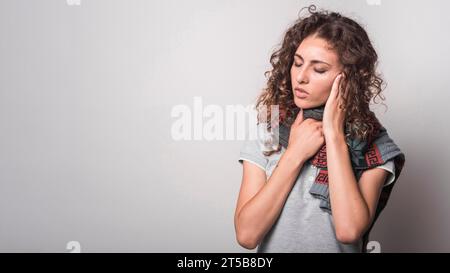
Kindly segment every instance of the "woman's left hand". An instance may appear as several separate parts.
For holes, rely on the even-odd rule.
[[[339,107],[342,103],[342,99],[341,94],[342,90],[339,88],[342,77],[343,79],[343,74],[338,74],[333,83],[331,91],[326,103],[324,111],[323,120],[323,133],[326,138],[332,138],[339,136],[344,136],[344,128],[345,112]]]

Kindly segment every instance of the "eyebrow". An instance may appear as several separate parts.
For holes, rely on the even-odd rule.
[[[331,66],[330,64],[320,60],[311,60],[311,63],[315,64],[316,63],[321,63],[325,64],[329,66]],[[304,61],[303,57],[300,55],[296,53],[295,52],[295,56],[299,58],[303,61]]]

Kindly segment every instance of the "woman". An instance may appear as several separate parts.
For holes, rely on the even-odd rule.
[[[404,165],[404,155],[390,138],[369,107],[369,102],[377,96],[381,97],[382,80],[375,72],[377,55],[365,31],[358,23],[337,13],[316,10],[314,6],[309,6],[307,17],[298,19],[286,32],[281,48],[271,56],[272,71],[268,72],[269,77],[267,87],[258,99],[257,110],[266,105],[271,120],[270,105],[278,105],[280,110],[279,145],[273,151],[266,152],[258,140],[248,140],[242,148],[239,160],[243,165],[243,177],[235,213],[235,227],[237,240],[241,246],[251,250],[258,246],[258,252],[359,252],[364,251],[373,224],[384,207],[394,184]]]

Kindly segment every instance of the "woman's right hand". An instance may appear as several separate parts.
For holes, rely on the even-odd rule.
[[[318,121],[310,118],[304,120],[303,113],[303,109],[301,109],[298,114],[294,122],[292,123],[290,133],[287,151],[294,156],[298,157],[302,162],[304,162],[315,155],[318,151],[325,143],[325,139],[323,133],[322,125],[322,121]]]

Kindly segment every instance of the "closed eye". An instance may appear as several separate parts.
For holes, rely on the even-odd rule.
[[[314,69],[315,72],[321,74],[325,73],[326,72],[328,71],[325,69],[326,70],[322,69]],[[301,64],[298,64],[294,62],[293,65],[296,67],[300,67],[304,64],[299,63]]]

